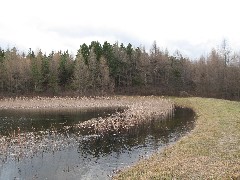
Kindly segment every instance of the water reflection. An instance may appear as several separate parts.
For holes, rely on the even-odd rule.
[[[29,133],[23,133],[9,139],[10,144],[8,152],[5,156],[2,155],[2,163],[0,163],[0,179],[12,179],[16,178],[23,179],[32,179],[36,178],[45,179],[107,179],[113,172],[113,171],[132,164],[141,158],[147,156],[174,141],[193,128],[194,113],[189,109],[185,109],[177,108],[175,112],[174,118],[162,121],[155,121],[130,130],[127,134],[116,134],[106,137],[95,135],[83,135],[78,132],[74,132],[71,128],[71,123],[77,123],[83,116],[79,114],[46,116],[41,116],[31,117],[30,120],[36,124],[34,132],[32,128],[24,130]],[[13,128],[1,124],[3,134],[5,129],[10,128],[8,132],[12,132]],[[0,117],[2,123],[7,119],[14,119],[13,116]],[[16,127],[19,127],[22,121],[18,125],[16,119]],[[13,156],[21,152],[21,156]],[[19,147],[20,151],[13,151]],[[95,112],[95,114],[100,114],[100,112]],[[50,124],[45,125],[45,121]],[[28,121],[25,118],[25,123]],[[11,142],[13,138],[15,141]],[[59,125],[64,122],[65,124]],[[109,112],[103,114],[108,114]]]
[[[93,155],[98,158],[101,155],[107,155],[113,152],[120,152],[124,149],[125,150],[129,150],[134,147],[140,148],[141,147],[146,147],[151,146],[155,149],[158,149],[159,145],[169,143],[174,141],[193,128],[194,122],[193,124],[194,115],[193,111],[189,109],[185,109],[177,108],[175,111],[175,117],[172,119],[163,120],[159,121],[155,121],[148,124],[145,124],[137,128],[133,129],[127,133],[123,134],[115,134],[111,136],[106,137],[96,136],[85,136],[82,140],[79,146],[79,152]]]
[[[47,112],[43,111],[29,112],[20,111],[6,110],[0,110],[0,135],[11,135],[15,131],[25,132],[29,132],[44,131],[50,129],[56,129],[60,130],[67,126],[71,126],[78,123],[94,118],[101,116],[101,117],[105,117],[117,111],[122,111],[122,109],[118,108],[107,109],[105,108],[93,109],[82,111],[78,110],[74,110],[68,111],[67,109],[63,111],[57,110],[59,111],[51,111]]]

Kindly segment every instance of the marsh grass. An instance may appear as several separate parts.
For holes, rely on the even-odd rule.
[[[74,127],[82,131],[86,131],[91,134],[98,134],[104,136],[104,135],[115,134],[127,133],[131,131],[137,127],[150,122],[154,120],[162,120],[167,118],[173,115],[174,107],[173,103],[167,99],[163,99],[159,97],[120,97],[115,103],[119,104],[121,107],[125,107],[125,110],[122,112],[118,112],[108,117],[104,118],[100,117],[83,122]]]
[[[52,98],[41,98],[43,97],[27,98],[23,97],[12,99],[2,99],[0,102],[0,109],[7,112],[14,113],[27,113],[25,112],[38,113],[66,113],[80,111],[93,111],[99,109],[115,109],[116,113],[111,116],[107,118],[99,117],[79,124],[74,127],[82,131],[86,131],[91,134],[94,133],[105,135],[110,133],[120,133],[124,131],[128,131],[132,128],[152,120],[157,119],[165,119],[173,114],[174,107],[173,103],[166,99],[159,97],[141,97],[137,96],[135,97],[120,96],[116,97],[99,97],[89,98],[81,97],[72,98],[68,97],[62,98],[58,97]]]
[[[197,118],[194,130],[193,130],[187,135],[179,140],[175,145],[167,147],[166,149],[152,156],[151,158],[141,161],[134,166],[126,169],[116,175],[113,179],[192,179],[240,179],[240,102],[235,102],[223,100],[198,98],[174,98],[175,103],[178,105],[192,108],[197,114]]]
[[[1,113],[10,113],[11,115],[15,114],[20,117],[22,113],[34,113],[38,114],[59,113],[73,113],[81,111],[84,112],[98,110],[105,110],[114,109],[115,113],[106,117],[102,117],[91,119],[73,126],[74,127],[65,126],[61,132],[53,127],[49,129],[41,131],[24,132],[20,128],[7,136],[0,135],[0,159],[3,163],[9,159],[18,160],[24,157],[32,157],[40,154],[44,152],[55,151],[63,149],[71,145],[73,146],[77,144],[76,142],[86,134],[91,134],[104,136],[110,133],[118,133],[129,132],[134,133],[134,129],[138,126],[142,125],[156,119],[161,120],[173,115],[173,111],[174,107],[172,101],[158,97],[127,97],[124,96],[120,97],[116,97],[72,98],[68,97],[62,98],[58,97],[52,98],[41,98],[43,97],[27,98],[23,97],[14,99],[8,98],[0,100],[0,107]],[[73,128],[79,132],[71,137],[69,132]],[[68,136],[67,140],[62,136]]]

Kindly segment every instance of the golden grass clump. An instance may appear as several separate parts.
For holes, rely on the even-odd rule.
[[[83,122],[74,127],[81,131],[86,129],[88,133],[100,134],[101,135],[106,135],[110,133],[120,133],[127,132],[131,129],[139,125],[141,125],[150,121],[158,119],[166,119],[167,117],[172,115],[174,107],[171,101],[157,97],[123,97],[115,99],[110,103],[116,105],[120,107],[125,107],[125,110],[122,112],[118,112],[108,117],[104,118],[100,117]]]

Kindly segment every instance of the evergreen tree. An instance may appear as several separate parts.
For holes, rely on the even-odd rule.
[[[73,72],[73,61],[71,57],[68,52],[69,51],[67,51],[62,54],[61,55],[59,67],[58,71],[59,85],[64,88],[62,89],[65,90],[65,87],[69,85],[72,82],[70,82],[72,78]]]
[[[83,43],[80,47],[80,51],[84,60],[86,65],[88,65],[88,59],[90,52],[90,50],[88,46],[84,43],[84,45]]]
[[[105,58],[103,57],[100,58],[100,62],[99,66],[100,70],[101,86],[101,91],[102,95],[104,93],[113,92],[113,85],[110,79],[109,67]]]
[[[103,45],[103,57],[105,57],[107,61],[109,68],[110,77],[113,81],[115,78],[115,76],[117,72],[118,64],[115,57],[113,50],[113,46],[109,43],[106,40]]]
[[[92,41],[90,47],[89,46],[90,51],[92,48],[96,56],[97,61],[99,61],[101,57],[103,54],[103,49],[101,44],[97,41]]]
[[[53,51],[52,54],[50,54],[48,58],[49,58],[50,75],[49,82],[49,86],[50,90],[53,94],[57,94],[59,91],[59,86],[58,82],[59,82],[58,76],[58,72],[61,56],[60,52],[54,53]]]
[[[89,70],[82,55],[80,50],[79,50],[75,60],[75,64],[73,74],[72,87],[78,92],[82,95],[84,95],[85,94],[89,84]]]
[[[43,90],[46,91],[47,91],[49,87],[50,77],[50,70],[49,59],[46,55],[46,53],[42,59],[41,67],[41,71],[42,75],[41,73],[42,81],[41,79]]]
[[[42,83],[42,79],[41,66],[43,65],[41,65],[43,57],[43,55],[40,49],[36,56],[35,57],[33,50],[32,53],[31,51],[29,55],[31,62],[31,73],[33,85],[33,88],[35,92],[39,92],[42,91],[42,86],[41,88]]]
[[[89,77],[89,86],[91,90],[95,93],[96,93],[96,92],[100,86],[101,82],[100,75],[99,63],[96,58],[96,55],[94,51],[94,48],[92,48],[89,55],[88,62],[89,74],[90,72]]]

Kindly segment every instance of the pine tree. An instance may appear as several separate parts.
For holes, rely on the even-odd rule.
[[[62,54],[61,55],[60,61],[59,64],[58,72],[59,84],[63,89],[64,91],[66,87],[71,84],[71,81],[73,73],[73,61],[71,56],[69,55],[68,51],[67,51]]]
[[[101,89],[99,88],[101,84],[100,72],[99,67],[99,63],[96,58],[96,55],[94,51],[94,48],[92,48],[89,55],[88,61],[89,77],[89,88],[94,92],[92,93],[97,93],[97,90]]]
[[[98,62],[103,54],[103,49],[101,44],[97,41],[92,41],[90,47],[89,46],[90,51],[92,48],[96,56],[96,59]]]
[[[89,80],[89,70],[81,53],[80,50],[79,50],[75,60],[75,64],[73,74],[72,86],[74,89],[75,90],[81,94],[85,94],[88,86]]]
[[[33,88],[35,92],[39,92],[42,91],[41,82],[42,79],[41,74],[42,76],[41,69],[41,65],[43,57],[43,55],[40,49],[39,51],[36,56],[35,56],[33,51],[32,50],[28,56],[30,57],[31,63],[31,75],[33,84]]]
[[[41,69],[41,73],[42,81],[41,79],[43,90],[46,91],[48,90],[48,88],[50,80],[50,70],[49,59],[45,54],[43,58],[42,57]]]
[[[88,65],[88,59],[90,52],[90,50],[88,46],[84,43],[84,45],[83,43],[80,47],[80,51],[84,60],[86,65]]]
[[[50,71],[49,86],[50,90],[53,94],[57,94],[59,91],[59,86],[58,82],[59,82],[58,76],[58,72],[61,56],[60,52],[54,53],[53,51],[52,54],[49,55],[49,63]]]
[[[101,85],[101,91],[102,95],[103,93],[112,92],[113,90],[113,84],[111,83],[109,69],[106,59],[103,57],[101,57],[100,60],[100,65],[99,63],[100,69]]]

